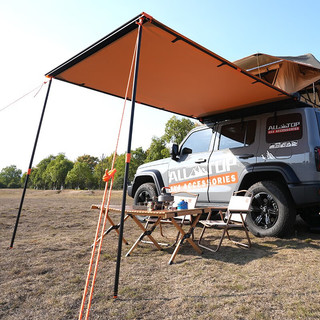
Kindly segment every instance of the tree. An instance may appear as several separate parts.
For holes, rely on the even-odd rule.
[[[102,189],[104,184],[102,179],[104,175],[106,169],[111,169],[112,159],[113,155],[108,156],[110,157],[104,157],[106,156],[102,155],[101,159],[96,165],[94,169],[93,175],[94,179],[94,183],[96,187],[99,187],[99,189]]]
[[[172,118],[167,121],[165,128],[165,133],[163,136],[164,141],[168,143],[175,143],[179,145],[182,141],[189,131],[195,127],[195,124],[190,120],[186,118],[179,119],[175,116],[172,117]]]
[[[95,166],[98,164],[99,160],[97,157],[95,157],[88,155],[82,155],[84,156],[79,156],[76,161],[77,162],[87,163],[92,173],[93,173]]]
[[[67,173],[66,180],[66,184],[71,185],[73,189],[74,188],[79,189],[84,189],[88,188],[88,189],[92,186],[93,180],[93,175],[90,167],[88,163],[82,162],[76,162],[71,170]]]
[[[167,147],[166,146],[166,142],[164,138],[162,136],[161,138],[153,137],[152,140],[151,144],[147,152],[146,162],[149,162],[161,159],[166,158],[170,156],[170,153]]]
[[[149,162],[169,157],[170,156],[170,152],[168,148],[168,143],[173,143],[180,144],[189,131],[195,127],[194,123],[190,120],[185,118],[179,119],[174,115],[166,124],[165,129],[165,133],[162,137],[158,138],[153,136],[151,144],[147,152],[146,162]]]
[[[10,165],[12,166],[8,166],[2,169],[0,173],[0,185],[6,188],[17,188],[21,187],[21,177],[22,171],[15,166],[16,165]]]
[[[119,155],[118,155],[115,162],[116,173],[114,177],[114,181],[113,186],[115,189],[122,189],[123,187],[124,176],[125,170],[125,162],[126,154],[124,153]]]
[[[53,189],[62,188],[63,188],[65,184],[65,180],[69,170],[73,169],[73,162],[67,159],[64,154],[61,153],[53,160],[49,163],[46,169],[45,174],[45,178],[47,182],[49,178],[51,182],[51,186]]]
[[[114,189],[122,189],[124,180],[125,168],[126,153],[122,153],[124,154],[117,155],[115,163],[116,172],[113,185]],[[136,148],[138,149],[132,150],[131,155],[131,159],[129,169],[129,176],[128,178],[130,182],[133,178],[135,173],[138,167],[139,166],[145,162],[146,156],[146,152],[140,147]],[[111,165],[113,157],[113,155],[112,155],[107,159],[110,163],[110,167],[107,169],[111,169]]]
[[[67,175],[68,177],[67,182],[70,186],[78,188],[103,188],[104,184],[102,178],[106,169],[111,169],[112,164],[113,154],[107,157],[102,156],[100,160],[96,157],[91,156],[86,154],[78,157],[75,164],[66,158],[64,154],[59,154],[56,156],[51,155],[40,162],[36,167],[32,168],[29,186],[37,189],[58,188],[64,187]],[[169,157],[170,153],[168,146],[169,143],[175,143],[180,144],[186,135],[195,125],[191,120],[184,118],[179,119],[174,115],[166,124],[165,129],[165,133],[161,138],[153,137],[149,148],[146,152],[140,147],[132,151],[129,173],[129,180],[132,180],[138,167],[145,162],[149,162]],[[117,171],[114,182],[114,188],[122,188],[125,168],[125,153],[117,156],[115,167]],[[12,183],[8,184],[5,173],[1,172],[0,179],[0,187],[20,187],[20,181],[15,180]],[[18,178],[25,182],[27,174],[25,173],[21,179],[21,171]],[[13,171],[18,170],[13,166]]]
[[[136,172],[137,168],[145,162],[147,157],[147,153],[141,148],[143,147],[139,147],[132,151],[132,153],[131,160],[129,170],[129,180],[131,180],[133,179]]]
[[[47,189],[51,183],[50,177],[46,174],[46,170],[51,161],[53,161],[56,157],[52,155],[51,155],[46,158],[40,161],[34,169],[33,167],[31,172],[30,179],[30,186],[37,189]]]

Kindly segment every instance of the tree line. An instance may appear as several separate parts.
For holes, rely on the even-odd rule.
[[[104,157],[99,158],[89,155],[79,156],[74,162],[70,160],[62,153],[55,155],[51,155],[39,162],[36,166],[32,168],[29,179],[28,187],[38,189],[60,189],[64,188],[79,189],[100,189],[104,188],[104,183],[102,179],[106,169],[111,169],[114,154]],[[140,147],[131,152],[131,159],[129,173],[129,180],[132,180],[137,169],[141,164],[165,158],[170,156],[168,145],[174,143],[180,144],[185,136],[195,125],[191,120],[184,118],[180,119],[174,116],[166,123],[164,136],[159,137],[153,137],[149,148],[145,151]],[[11,165],[2,169],[0,173],[0,188],[19,188],[24,185],[27,173],[22,174],[22,170],[18,169],[15,165]],[[116,155],[115,167],[117,171],[114,178],[114,189],[122,189],[125,169],[125,153]]]

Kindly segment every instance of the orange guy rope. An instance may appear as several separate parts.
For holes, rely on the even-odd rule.
[[[96,231],[95,238],[92,249],[87,276],[86,282],[84,290],[78,319],[81,320],[84,312],[85,303],[88,290],[89,284],[95,252],[101,224],[102,217],[107,196],[108,184],[111,177],[111,182],[109,191],[103,224],[101,232],[101,238],[97,255],[96,259],[95,268],[92,281],[90,293],[88,300],[87,310],[85,319],[88,319],[90,310],[95,281],[99,262],[104,233],[110,204],[111,192],[112,190],[115,171],[114,167],[115,163],[120,136],[123,121],[126,105],[127,100],[130,81],[132,77],[132,72],[134,64],[137,47],[137,41],[136,41],[130,70],[127,84],[124,103],[117,140],[114,154],[112,164],[111,170],[108,175],[106,170],[107,179],[105,187],[99,216]]]

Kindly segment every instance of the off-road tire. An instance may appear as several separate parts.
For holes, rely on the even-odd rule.
[[[252,207],[252,212],[246,216],[246,223],[250,232],[258,237],[281,237],[290,234],[292,231],[295,220],[296,214],[292,199],[288,192],[283,185],[274,181],[260,181],[251,186],[248,191],[249,191],[253,194]]]
[[[147,182],[149,183],[145,183],[138,187],[138,188],[134,196],[134,204],[137,205],[146,205],[148,201],[152,201],[155,196],[156,198],[157,194],[156,187],[154,183],[151,183]]]

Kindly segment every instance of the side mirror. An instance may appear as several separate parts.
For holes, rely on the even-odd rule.
[[[192,149],[191,149],[187,147],[186,147],[182,149],[182,154],[192,154]]]
[[[173,160],[177,160],[177,156],[179,155],[179,146],[177,144],[173,144],[171,150],[171,157]]]

